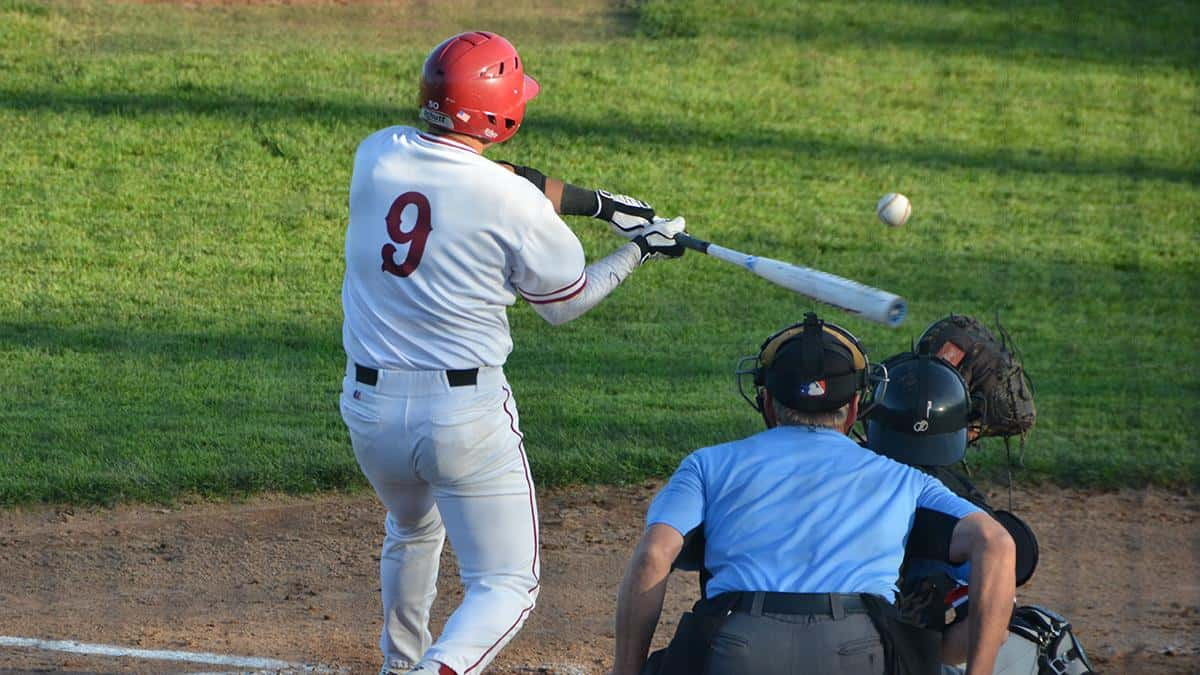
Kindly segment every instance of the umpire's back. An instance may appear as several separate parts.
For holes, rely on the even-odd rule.
[[[840,431],[828,428],[784,424],[740,440],[700,450],[688,456],[650,508],[646,524],[665,523],[684,533],[703,522],[706,541],[704,563],[711,576],[705,592],[709,598],[731,591],[764,591],[794,593],[871,593],[892,602],[907,535],[918,505],[957,519],[976,509],[928,475],[862,448]]]

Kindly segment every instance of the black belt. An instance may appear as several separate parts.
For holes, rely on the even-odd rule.
[[[761,606],[758,611],[762,613],[800,615],[823,615],[840,618],[846,614],[867,613],[867,608],[859,594],[833,593],[812,594],[807,593],[745,592],[719,595],[714,601],[719,603],[729,595],[737,596],[730,611],[754,614],[756,597],[761,595]]]
[[[479,368],[459,370],[445,370],[448,382],[450,387],[473,386],[477,383]],[[378,383],[379,371],[374,368],[355,364],[355,378],[357,382],[370,386],[374,386]]]

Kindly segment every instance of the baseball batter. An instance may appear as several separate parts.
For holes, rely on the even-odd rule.
[[[381,672],[467,675],[482,672],[522,625],[533,608],[539,589],[538,518],[532,478],[524,451],[516,403],[502,368],[512,344],[505,310],[521,296],[553,325],[568,321],[593,308],[645,260],[683,255],[673,237],[684,229],[683,219],[659,220],[647,204],[631,198],[571,186],[529,169],[485,160],[483,152],[518,132],[527,102],[539,92],[513,45],[499,35],[474,31],[449,38],[429,53],[421,77],[420,112],[428,130],[394,126],[369,135],[357,149],[350,190],[343,299],[343,343],[348,358],[340,404],[359,465],[388,511],[380,563],[384,623],[380,643],[385,659]],[[444,537],[448,535],[458,560],[465,595],[435,643],[427,627]],[[587,267],[581,244],[555,210],[603,218],[631,242]]]

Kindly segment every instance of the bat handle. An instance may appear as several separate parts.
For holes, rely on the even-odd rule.
[[[674,236],[675,241],[686,248],[697,251],[701,253],[707,253],[710,246],[709,242],[693,237],[685,232],[682,232]]]

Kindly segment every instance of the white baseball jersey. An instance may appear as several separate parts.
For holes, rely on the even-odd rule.
[[[586,283],[584,251],[578,239],[554,211],[552,204],[535,186],[454,140],[398,125],[373,133],[358,146],[350,189],[349,220],[345,243],[346,269],[342,291],[344,313],[343,342],[348,358],[361,365],[394,370],[441,370],[503,365],[512,347],[506,310],[519,294],[535,304],[568,300],[582,291]]]

